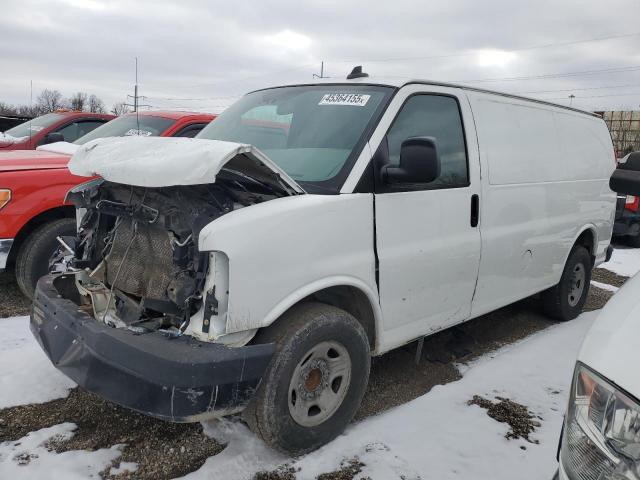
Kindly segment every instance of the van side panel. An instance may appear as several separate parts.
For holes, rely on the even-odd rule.
[[[477,92],[468,92],[477,129],[483,178],[482,183],[481,212],[482,255],[478,281],[472,307],[472,316],[477,316],[531,295],[554,285],[559,281],[568,255],[577,237],[588,227],[596,237],[596,258],[601,261],[610,242],[615,209],[615,195],[608,187],[609,176],[614,169],[613,148],[605,123],[597,118],[564,109],[511,98]]]

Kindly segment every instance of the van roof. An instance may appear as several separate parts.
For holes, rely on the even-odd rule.
[[[318,79],[312,82],[296,83],[281,85],[277,85],[269,88],[287,87],[291,86],[332,85],[336,85],[359,84],[392,87],[398,89],[404,86],[412,84],[420,84],[456,88],[523,100],[564,109],[598,118],[601,118],[598,114],[584,110],[538,99],[513,94],[474,87],[468,85],[420,79],[411,79],[408,77],[361,77],[361,78],[338,80],[336,78]],[[256,91],[265,90],[266,88],[256,90]]]

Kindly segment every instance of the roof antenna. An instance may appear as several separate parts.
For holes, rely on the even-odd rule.
[[[368,73],[363,72],[362,70],[362,66],[355,66],[352,71],[348,74],[346,78],[349,79],[364,78],[369,77]]]

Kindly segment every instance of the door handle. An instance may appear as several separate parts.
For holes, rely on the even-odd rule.
[[[479,220],[479,197],[477,194],[473,194],[471,198],[471,208],[470,225],[474,228],[478,226]]]

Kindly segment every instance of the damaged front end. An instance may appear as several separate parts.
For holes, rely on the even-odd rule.
[[[195,421],[240,411],[252,396],[274,351],[273,345],[244,345],[249,337],[232,348],[208,334],[208,319],[217,307],[211,252],[199,251],[198,241],[201,230],[212,221],[235,210],[292,194],[285,184],[264,181],[264,177],[248,175],[238,168],[249,159],[240,157],[217,170],[213,183],[163,186],[130,185],[99,179],[74,188],[66,198],[83,213],[77,238],[62,238],[60,252],[54,263],[51,274],[41,279],[36,290],[31,318],[32,331],[55,366],[81,386],[111,401],[144,413],[174,421]],[[193,317],[198,321],[198,333],[189,328]]]

